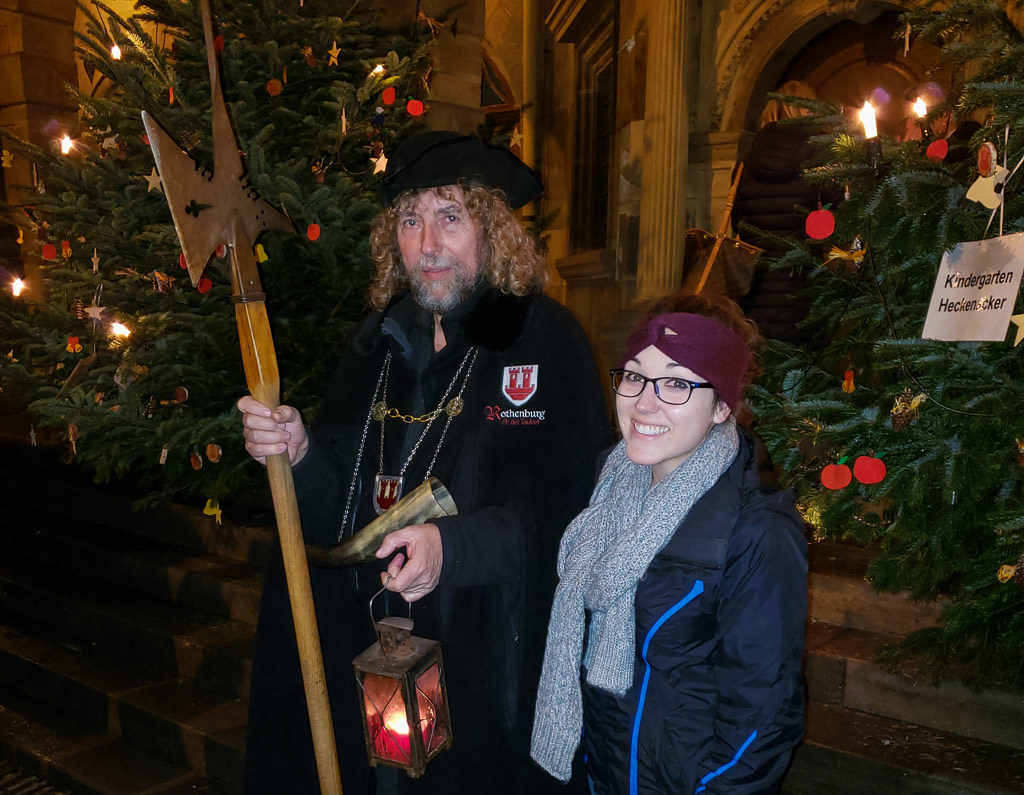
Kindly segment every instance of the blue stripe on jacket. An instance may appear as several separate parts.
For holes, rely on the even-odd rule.
[[[676,613],[704,591],[704,584],[702,580],[696,580],[688,595],[667,610],[653,625],[648,632],[642,647],[641,655],[646,667],[638,699],[637,709],[633,725],[630,756],[630,782],[629,789],[630,795],[638,795],[638,740],[645,700],[651,673],[651,668],[646,656],[653,637],[662,626]]]

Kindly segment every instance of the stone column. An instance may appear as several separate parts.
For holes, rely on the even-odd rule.
[[[686,226],[685,214],[689,127],[684,55],[686,0],[652,0],[648,18],[649,41],[644,122],[645,147],[643,167],[637,291],[637,299],[648,299],[673,291],[681,284]]]

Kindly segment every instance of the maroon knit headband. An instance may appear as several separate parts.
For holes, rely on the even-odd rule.
[[[671,313],[648,317],[629,336],[622,362],[622,366],[652,344],[676,363],[686,367],[712,384],[720,398],[735,412],[742,395],[744,377],[751,360],[751,353],[747,344],[736,332],[711,317],[688,313]]]

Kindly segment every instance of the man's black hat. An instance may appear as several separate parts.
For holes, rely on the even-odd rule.
[[[544,189],[539,174],[506,149],[486,143],[476,138],[449,131],[430,131],[413,136],[401,144],[389,159],[381,183],[381,195],[388,205],[405,190],[430,188],[456,184],[463,181],[500,189],[504,192],[511,208],[516,209],[538,197]]]

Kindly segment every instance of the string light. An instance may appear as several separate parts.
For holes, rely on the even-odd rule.
[[[112,45],[110,52],[112,58],[115,60],[120,60],[122,56],[122,53],[120,48],[116,43]]]
[[[859,117],[864,129],[865,139],[871,139],[877,137],[877,129],[875,111],[870,102],[866,101],[863,107],[859,112]]]
[[[61,151],[62,155],[68,155],[73,147],[73,141],[68,135],[64,135],[60,142]]]
[[[15,278],[11,284],[11,290],[14,296],[18,298],[25,288],[25,282],[20,278]]]
[[[927,113],[927,107],[922,97],[918,97],[913,105],[913,109],[915,113],[918,117],[924,117]]]
[[[111,324],[110,329],[111,333],[120,338],[125,338],[131,335],[131,330],[122,323],[116,321]]]
[[[380,63],[372,70],[371,74],[378,76],[382,75],[386,72],[386,68],[384,64]]]

